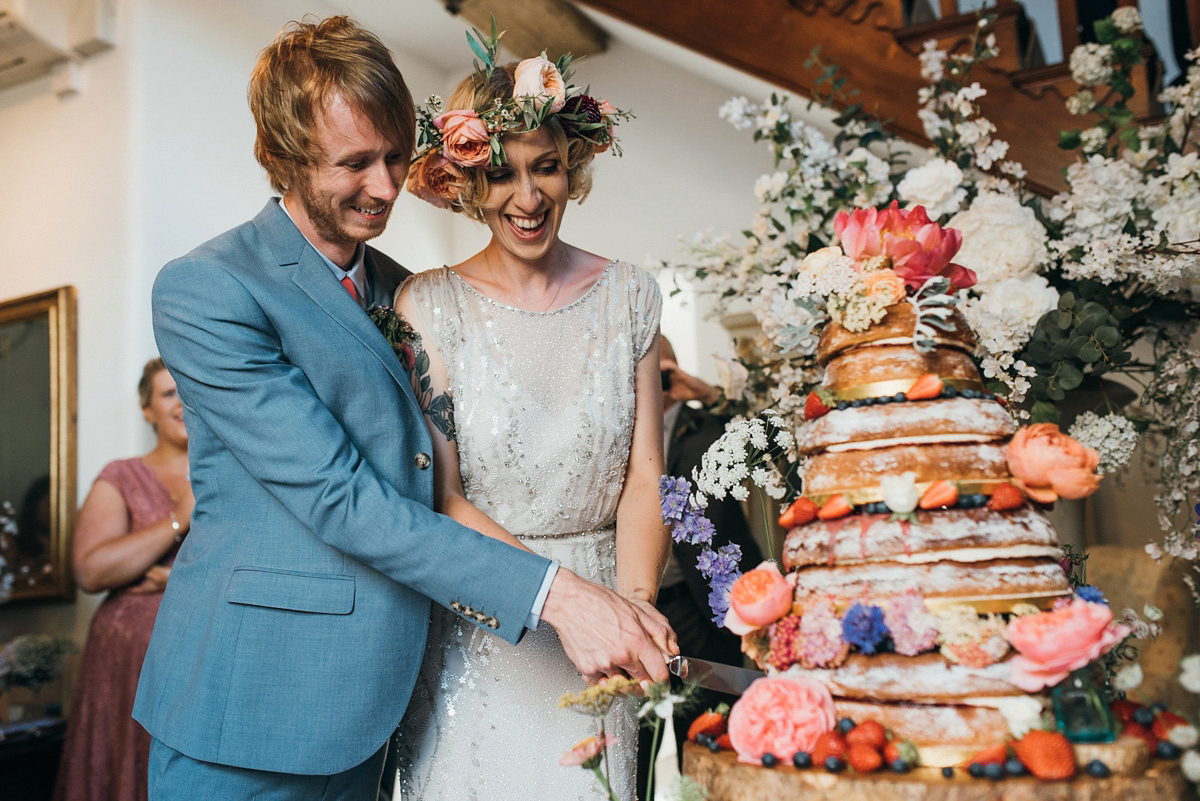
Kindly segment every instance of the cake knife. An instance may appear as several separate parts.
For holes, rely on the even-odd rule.
[[[690,684],[720,692],[740,695],[756,680],[766,675],[762,670],[749,669],[683,656],[674,656],[667,662],[670,672]]]

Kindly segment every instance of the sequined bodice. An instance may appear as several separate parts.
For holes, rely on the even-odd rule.
[[[461,474],[467,498],[513,534],[535,537],[601,529],[614,523],[632,436],[637,362],[649,346],[657,328],[660,299],[655,282],[639,268],[615,261],[583,296],[568,306],[542,313],[520,310],[485,297],[450,269],[433,270],[413,277],[411,287],[415,305],[426,316],[433,343],[445,362],[454,405]]]

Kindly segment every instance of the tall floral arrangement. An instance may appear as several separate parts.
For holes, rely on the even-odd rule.
[[[1188,53],[1185,80],[1158,95],[1170,111],[1160,124],[1138,124],[1129,106],[1143,42],[1138,11],[1124,6],[1096,25],[1097,41],[1072,52],[1069,65],[1079,89],[1066,102],[1072,114],[1092,114],[1096,125],[1062,133],[1058,145],[1079,153],[1066,172],[1067,191],[1045,200],[1025,188],[1023,171],[978,105],[986,90],[970,78],[972,70],[998,54],[984,17],[969,48],[950,55],[928,41],[919,56],[926,85],[916,97],[925,134],[934,146],[929,158],[916,164],[909,146],[864,112],[836,72],[814,52],[807,65],[820,71],[818,101],[843,108],[832,137],[793,115],[786,97],[774,95],[760,105],[736,97],[721,108],[721,116],[771,149],[775,169],[754,184],[759,210],[740,238],[701,236],[687,243],[687,258],[668,267],[703,295],[747,302],[763,332],[725,360],[726,397],[733,410],[749,415],[770,408],[799,422],[820,381],[815,332],[826,319],[870,319],[872,293],[886,294],[895,283],[890,277],[865,290],[849,286],[868,272],[871,253],[861,244],[898,228],[951,231],[945,244],[960,272],[942,262],[941,283],[922,284],[938,271],[919,269],[904,285],[927,297],[930,306],[955,303],[979,336],[977,359],[990,391],[1004,397],[1015,414],[1035,422],[1058,422],[1068,398],[1090,407],[1076,418],[1070,435],[1098,452],[1102,473],[1127,464],[1140,438],[1159,474],[1158,509],[1165,540],[1147,547],[1152,555],[1199,559],[1200,549],[1184,514],[1200,496],[1200,364],[1195,357],[1200,316],[1200,164],[1197,143],[1200,114],[1200,49]],[[1103,389],[1113,375],[1134,392],[1134,405]],[[936,258],[943,244],[924,242],[921,248]]]

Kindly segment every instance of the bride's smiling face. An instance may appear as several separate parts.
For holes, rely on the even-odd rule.
[[[489,191],[481,210],[484,221],[492,232],[494,241],[506,251],[524,260],[536,261],[545,256],[558,240],[559,230],[569,194],[567,167],[549,132],[541,128],[532,132],[506,136],[503,144],[508,162],[487,172]]]

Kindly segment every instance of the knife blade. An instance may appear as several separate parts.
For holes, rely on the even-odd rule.
[[[689,684],[724,693],[741,695],[756,679],[766,677],[762,670],[749,669],[680,655],[672,657],[668,662],[669,671]]]

